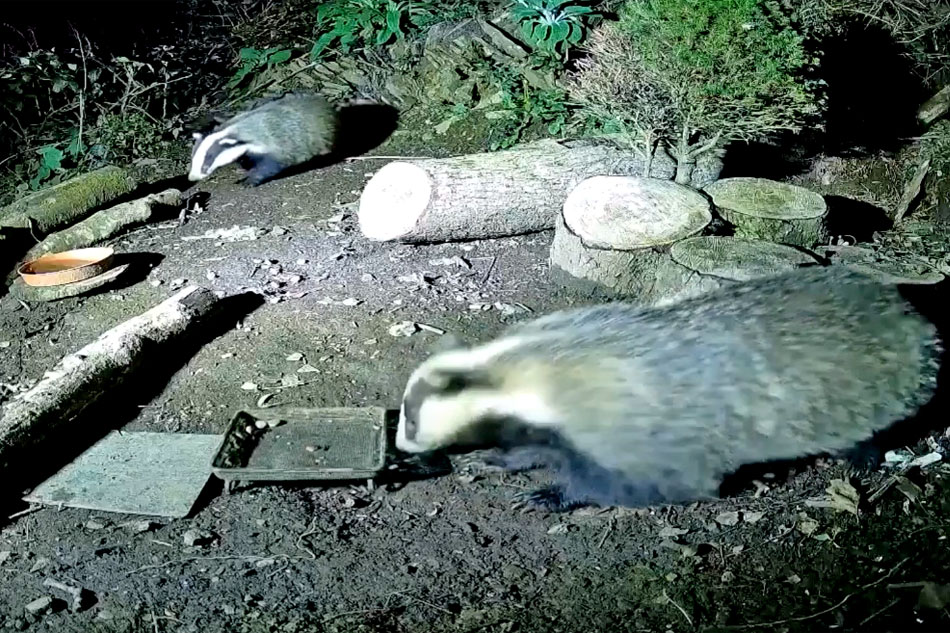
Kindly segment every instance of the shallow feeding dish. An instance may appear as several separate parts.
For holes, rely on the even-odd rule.
[[[225,481],[229,492],[237,482],[266,481],[344,480],[371,478],[384,466],[387,445],[386,422],[386,409],[376,407],[354,408],[320,408],[276,407],[269,409],[238,412],[231,421],[212,463],[212,470],[216,476]]]
[[[89,279],[104,273],[111,267],[115,250],[110,247],[92,247],[47,254],[21,265],[17,271],[25,283],[31,286],[48,286],[63,285]]]

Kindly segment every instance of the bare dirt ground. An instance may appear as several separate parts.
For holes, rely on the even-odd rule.
[[[490,473],[456,459],[456,471],[422,480],[376,487],[260,486],[224,495],[214,481],[190,520],[158,521],[142,532],[124,525],[129,517],[50,507],[9,520],[0,535],[0,630],[190,632],[414,631],[683,631],[950,630],[947,588],[950,578],[948,471],[939,463],[915,473],[872,502],[868,495],[888,480],[887,472],[849,479],[862,496],[859,515],[809,504],[809,500],[826,499],[829,482],[846,474],[841,465],[820,463],[714,503],[639,511],[585,510],[559,516],[511,510],[511,495],[545,476]],[[114,242],[120,252],[161,254],[161,261],[142,282],[89,297],[24,307],[9,294],[0,299],[0,383],[33,382],[61,357],[123,320],[152,306],[185,282],[231,294],[255,288],[281,300],[266,303],[221,336],[203,346],[156,396],[132,393],[132,419],[118,413],[110,423],[131,430],[221,433],[236,408],[250,407],[284,375],[297,375],[302,384],[279,391],[270,403],[309,406],[397,406],[408,374],[427,354],[437,335],[423,329],[408,337],[390,335],[391,326],[407,319],[480,341],[517,319],[590,299],[562,288],[548,278],[546,259],[551,234],[469,243],[417,247],[371,243],[359,236],[352,207],[368,174],[386,161],[359,160],[273,182],[254,190],[239,186],[230,170],[197,187],[211,194],[204,210],[184,223],[152,224]],[[224,242],[189,238],[234,225],[260,227],[268,233],[252,241]],[[80,613],[67,610],[63,594],[43,585],[47,578],[85,588],[94,599]],[[186,547],[182,535],[195,527],[215,534],[210,545]],[[420,153],[399,135],[375,154]],[[25,605],[46,595],[59,599],[44,615],[29,615]]]

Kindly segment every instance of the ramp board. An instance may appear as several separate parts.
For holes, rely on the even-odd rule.
[[[221,435],[199,434],[113,431],[25,497],[26,502],[118,513],[179,518],[187,516],[211,475],[211,461],[222,439]]]

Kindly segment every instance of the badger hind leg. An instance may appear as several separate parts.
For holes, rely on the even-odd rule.
[[[245,180],[252,186],[257,186],[271,179],[276,176],[284,170],[285,166],[271,156],[266,154],[249,154],[245,156],[246,173]]]

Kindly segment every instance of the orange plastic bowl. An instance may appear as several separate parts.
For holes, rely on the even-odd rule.
[[[19,266],[18,273],[26,284],[32,286],[51,286],[68,284],[94,277],[107,271],[112,265],[114,250],[110,247],[94,247],[47,254]]]

